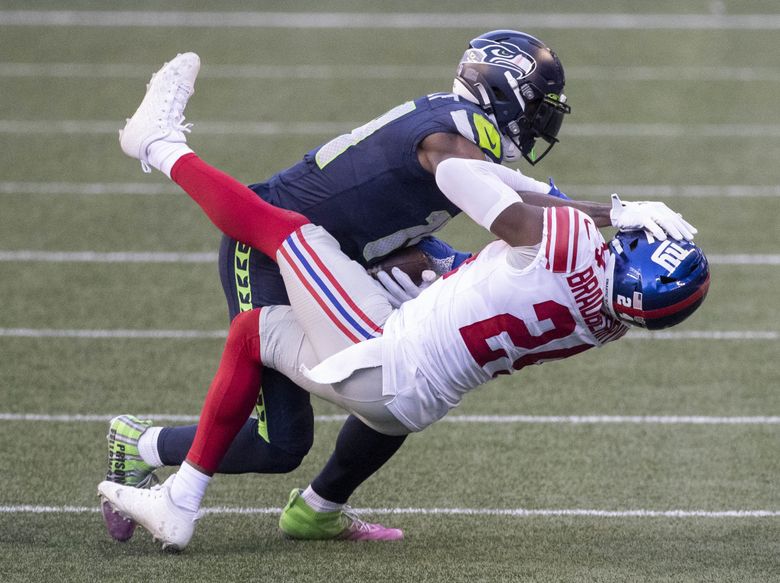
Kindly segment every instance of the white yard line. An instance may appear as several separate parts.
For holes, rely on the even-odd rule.
[[[263,65],[215,64],[205,63],[199,74],[199,79],[212,79],[265,80],[269,79],[328,80],[336,79],[435,80],[451,79],[455,66],[451,63],[440,65],[416,65],[360,64],[338,65],[329,64],[285,65]],[[603,82],[604,78],[612,81],[677,81],[682,78],[688,81],[769,82],[780,82],[780,68],[760,66],[693,66],[689,65],[669,66],[594,66],[566,66],[566,80]],[[147,79],[162,64],[90,63],[67,62],[29,63],[0,62],[0,77],[45,79],[50,78],[93,79],[119,78],[124,79]]]
[[[705,138],[715,139],[732,138],[780,138],[780,124],[767,123],[761,124],[728,123],[714,124],[624,123],[567,123],[563,131],[563,137],[597,138],[601,137],[620,138]],[[358,126],[360,122],[319,121],[297,122],[219,121],[203,121],[195,123],[195,131],[203,135],[260,136],[310,136],[333,135],[349,131]],[[115,136],[120,125],[116,120],[6,120],[0,120],[0,134],[25,135],[110,135]]]
[[[689,340],[693,339],[704,340],[763,340],[770,341],[780,339],[780,334],[776,331],[663,331],[641,331],[637,330],[630,332],[625,338],[628,340]]]
[[[662,137],[729,138],[763,138],[780,137],[780,124],[741,124],[731,123],[709,124],[628,123],[572,123],[565,126],[562,135],[566,137]]]
[[[119,329],[55,329],[11,328],[0,328],[0,337],[53,338],[109,339],[166,339],[183,340],[216,338],[221,339],[227,335],[225,330],[208,331],[204,330],[155,330],[151,329],[145,330]]]
[[[504,28],[508,22],[521,22],[526,29],[548,29],[638,30],[657,29],[682,30],[780,30],[780,14],[682,14],[660,13],[639,14],[617,13],[492,13],[486,12],[464,13],[348,12],[243,12],[127,11],[8,10],[0,12],[0,26],[81,27],[99,27],[122,28],[134,27],[199,28],[253,28],[364,29],[447,29]]]
[[[0,262],[17,262],[76,263],[147,263],[151,264],[166,263],[184,263],[213,264],[218,260],[218,253],[208,252],[101,252],[92,251],[70,252],[54,252],[21,250],[19,251],[0,251]]]
[[[618,424],[637,425],[780,425],[780,416],[686,416],[664,415],[556,415],[549,416],[541,415],[450,415],[442,419],[440,423],[513,424],[586,425]],[[109,414],[65,414],[19,413],[0,412],[0,421],[79,423],[107,422],[113,417]],[[157,422],[193,423],[198,422],[198,416],[160,413],[141,413],[137,417],[153,419]],[[343,422],[348,416],[337,414],[315,416],[316,421],[325,423],[332,422]]]
[[[739,417],[717,416],[661,416],[645,415],[637,416],[615,415],[599,415],[543,416],[521,415],[456,415],[445,418],[441,421],[453,423],[525,424],[582,425],[607,424],[666,425],[780,425],[780,416],[743,416]]]
[[[774,254],[712,254],[707,257],[713,265],[761,265],[765,266],[774,265],[780,265],[780,255]]]
[[[360,124],[349,122],[244,122],[240,121],[230,122],[204,122],[197,123],[198,131],[204,135],[262,136],[297,135],[330,135],[348,131]],[[11,134],[34,135],[38,134],[91,135],[116,135],[120,125],[118,121],[104,120],[0,120],[0,134]]]
[[[91,183],[51,181],[41,182],[0,181],[0,194],[45,194],[49,195],[72,194],[101,195],[156,195],[181,193],[180,189],[168,183],[142,182],[105,182]]]
[[[627,197],[640,198],[760,198],[772,198],[780,196],[780,185],[672,185],[668,184],[644,185],[568,185],[562,185],[563,189],[576,198],[597,197],[605,197],[613,192],[617,192]],[[0,193],[2,186],[0,182]]]
[[[772,518],[780,517],[780,510],[685,510],[681,509],[663,510],[634,509],[614,510],[574,508],[568,509],[485,508],[406,508],[355,508],[355,512],[371,515],[428,515],[485,516],[527,518],[541,517],[546,518],[566,517],[601,518]],[[0,505],[0,514],[89,514],[99,512],[99,506],[65,506],[25,505]],[[203,507],[205,514],[218,515],[276,515],[283,511],[281,507],[220,507]]]

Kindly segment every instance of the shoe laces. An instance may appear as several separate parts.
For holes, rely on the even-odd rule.
[[[347,517],[351,522],[349,529],[354,532],[356,531],[370,533],[375,529],[374,525],[365,521],[360,518],[357,513],[352,507],[345,505],[342,510],[343,515]]]
[[[134,487],[141,488],[151,488],[156,487],[159,483],[159,479],[157,475],[153,472],[151,472],[142,480]]]
[[[171,130],[190,134],[194,123],[184,123],[185,117],[183,113],[189,98],[192,94],[194,90],[191,86],[182,84],[183,85],[176,85],[170,104]],[[145,160],[140,160],[141,167],[144,173],[151,173],[151,166]]]
[[[173,125],[173,129],[187,133],[190,133],[194,124],[190,123],[184,124],[185,116],[182,114],[185,108],[188,100],[194,91],[192,87],[188,85],[177,85],[174,94],[171,105],[173,116],[174,114]]]

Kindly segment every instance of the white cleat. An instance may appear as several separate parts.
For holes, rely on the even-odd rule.
[[[192,538],[196,522],[202,514],[186,510],[174,504],[170,496],[170,488],[176,474],[172,474],[163,484],[155,486],[150,489],[142,489],[122,485],[109,481],[103,481],[98,486],[98,494],[121,515],[138,523],[150,532],[156,540],[161,541],[163,550],[180,551],[184,549]]]
[[[153,75],[147,86],[147,91],[140,105],[132,117],[128,119],[124,129],[119,131],[121,149],[129,156],[140,160],[144,172],[151,172],[148,162],[148,148],[152,143],[162,140],[172,143],[186,143],[185,133],[190,132],[191,124],[184,124],[184,117],[183,113],[189,98],[194,92],[194,83],[200,69],[200,59],[197,54],[190,52],[178,55]]]

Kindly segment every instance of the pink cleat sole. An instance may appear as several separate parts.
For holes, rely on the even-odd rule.
[[[109,502],[104,500],[101,504],[102,515],[109,535],[115,540],[121,542],[126,542],[132,537],[136,527],[136,523],[132,520],[124,517],[111,506]]]
[[[403,540],[404,536],[403,531],[399,529],[386,527],[380,524],[363,522],[363,521],[356,520],[338,537],[343,540],[358,541],[388,541]]]

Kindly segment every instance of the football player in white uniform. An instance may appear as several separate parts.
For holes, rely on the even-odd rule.
[[[301,215],[268,205],[242,184],[200,160],[185,143],[181,122],[188,94],[176,90],[182,83],[193,84],[200,60],[192,53],[178,56],[162,70],[120,138],[123,151],[162,171],[187,192],[224,233],[264,252],[278,262],[292,305],[264,307],[241,313],[232,321],[223,355],[187,461],[163,484],[148,490],[101,482],[98,492],[115,510],[145,527],[168,548],[183,549],[191,538],[200,502],[222,456],[255,405],[263,367],[275,368],[315,395],[341,406],[379,433],[400,438],[425,428],[457,406],[464,394],[500,374],[513,372],[526,366],[568,357],[622,337],[630,323],[652,329],[674,325],[691,314],[703,301],[710,281],[707,260],[691,240],[696,230],[662,203],[623,203],[614,194],[612,204],[552,200],[549,196],[515,191],[516,172],[489,162],[453,158],[436,160],[436,182],[453,203],[499,238],[468,262],[421,291],[405,283],[413,298],[394,309],[385,290],[358,264],[342,254],[334,237]],[[402,538],[401,531],[360,521],[310,486],[304,491],[294,490],[279,522],[283,532],[297,538],[344,538],[356,540]],[[598,228],[612,225],[621,232],[607,245]],[[353,444],[354,455],[359,456],[360,444]]]

